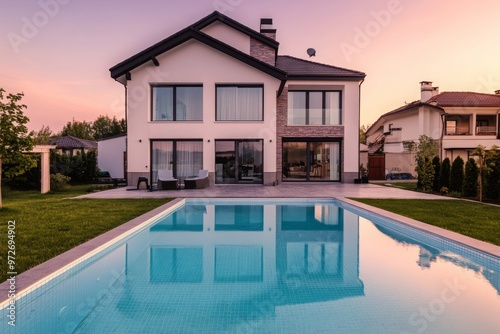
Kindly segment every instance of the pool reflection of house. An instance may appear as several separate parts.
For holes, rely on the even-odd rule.
[[[400,244],[418,246],[419,248],[419,258],[416,263],[423,268],[430,268],[433,263],[440,259],[447,262],[450,262],[460,267],[472,270],[477,273],[485,277],[497,291],[500,296],[500,271],[497,271],[486,268],[472,260],[470,260],[464,257],[450,256],[447,249],[439,249],[430,245],[419,243],[410,237],[404,235],[385,227],[375,224],[375,227],[381,232]]]
[[[359,278],[359,232],[357,216],[330,205],[307,205],[303,206],[275,205],[218,205],[196,205],[183,207],[149,230],[141,239],[129,242],[128,246],[126,283],[129,287],[118,304],[118,309],[128,317],[142,311],[163,312],[177,322],[189,312],[191,318],[204,317],[213,311],[212,319],[233,317],[236,324],[253,319],[274,317],[279,306],[330,301],[344,298],[364,295],[363,283]],[[146,251],[134,252],[148,241],[152,246]],[[148,284],[133,284],[139,279],[144,283],[144,275],[148,275]],[[189,304],[190,311],[186,312],[184,304]],[[182,301],[177,299],[182,290]],[[214,323],[209,326],[220,326]]]

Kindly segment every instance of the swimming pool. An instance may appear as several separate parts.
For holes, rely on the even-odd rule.
[[[334,200],[197,200],[193,199],[148,223],[127,237],[92,256],[81,260],[69,269],[19,299],[16,305],[16,327],[7,326],[7,309],[2,310],[1,333],[335,333],[497,333],[500,325],[500,259],[470,248],[371,214]]]

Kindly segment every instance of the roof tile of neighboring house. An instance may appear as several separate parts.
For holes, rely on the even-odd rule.
[[[334,66],[319,63],[301,59],[290,56],[282,55],[277,57],[276,67],[288,73],[288,77],[308,77],[312,76],[321,77],[340,77],[357,79],[361,79],[365,77],[365,73]]]
[[[500,94],[487,94],[471,92],[443,92],[429,99],[426,103],[435,103],[439,106],[444,107],[500,107]]]
[[[90,140],[83,139],[71,136],[62,136],[60,137],[54,137],[49,140],[49,144],[54,144],[58,146],[55,148],[61,149],[63,148],[68,149],[74,148],[72,149],[97,149],[97,142]]]

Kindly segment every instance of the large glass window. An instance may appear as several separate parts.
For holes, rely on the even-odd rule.
[[[216,120],[221,121],[263,121],[263,86],[216,86]]]
[[[202,140],[153,140],[151,145],[152,147],[151,160],[152,158],[151,169],[152,174],[151,179],[154,185],[157,181],[158,170],[164,170],[162,169],[172,170],[174,177],[178,179],[181,184],[184,183],[184,179],[190,177],[197,175],[200,169],[203,169],[203,144]]]
[[[202,86],[152,86],[152,121],[182,121],[203,120],[203,90]]]
[[[215,183],[221,184],[236,183],[254,183],[263,184],[263,140],[216,140],[215,144],[216,154],[215,159],[216,163],[215,170]]]
[[[288,125],[341,125],[341,91],[288,91]]]
[[[283,181],[340,181],[340,142],[315,141],[305,142],[285,142],[283,144]]]

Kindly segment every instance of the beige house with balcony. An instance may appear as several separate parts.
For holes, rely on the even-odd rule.
[[[432,86],[432,82],[424,81],[421,84],[421,96],[420,100],[415,101],[382,115],[367,131],[367,139],[371,160],[382,160],[379,170],[370,172],[370,179],[382,179],[389,172],[394,171],[415,173],[415,155],[411,148],[413,143],[417,143],[421,135],[426,135],[438,142],[440,159],[449,158],[453,161],[459,155],[465,160],[469,158],[473,150],[480,144],[488,148],[494,145],[500,146],[499,123],[500,103],[500,90],[493,94],[487,94],[471,92],[439,92],[438,88]]]

